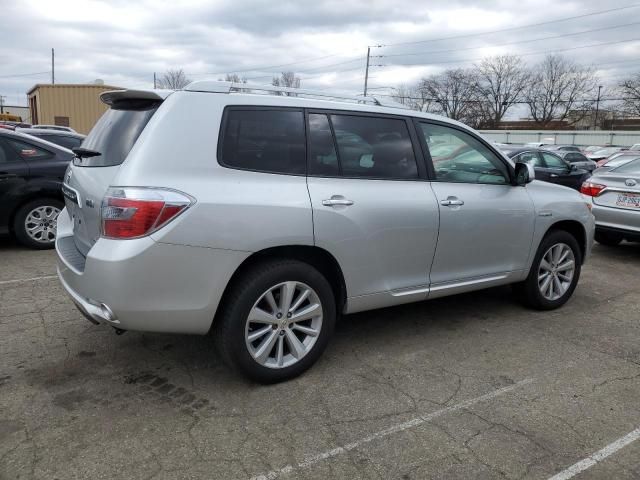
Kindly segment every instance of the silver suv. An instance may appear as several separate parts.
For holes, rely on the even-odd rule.
[[[536,309],[554,309],[564,304],[573,293],[592,244],[595,220],[579,192],[534,180],[531,166],[513,163],[478,134],[460,123],[423,113],[388,106],[372,97],[347,98],[309,91],[216,82],[196,82],[178,92],[129,90],[102,93],[102,101],[110,106],[84,142],[63,180],[66,205],[58,220],[57,248],[59,278],[74,302],[89,320],[124,330],[201,334],[212,333],[224,360],[252,379],[270,383],[299,375],[319,358],[333,332],[336,316],[512,283],[520,299]]]

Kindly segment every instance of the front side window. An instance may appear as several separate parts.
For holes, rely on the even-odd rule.
[[[306,173],[304,119],[302,111],[294,110],[236,110],[232,109],[227,112],[222,141],[221,155],[219,160],[223,165],[234,168],[267,172],[271,173],[302,174]]]
[[[465,183],[509,184],[509,174],[506,165],[487,147],[472,135],[457,129],[445,126],[420,122],[420,129],[429,150],[435,171],[436,180],[444,182]]]
[[[35,159],[41,159],[50,157],[53,155],[48,151],[40,148],[26,142],[21,141],[17,140],[9,139],[8,141],[11,145],[22,158],[26,160]]]
[[[418,179],[418,169],[410,135],[405,120],[400,119],[362,116],[344,115],[335,114],[330,116],[334,132],[342,175],[348,177],[356,177],[390,179]]]
[[[567,166],[562,159],[554,155],[547,153],[542,153],[543,158],[545,163],[548,168],[555,169],[559,169],[566,170]]]

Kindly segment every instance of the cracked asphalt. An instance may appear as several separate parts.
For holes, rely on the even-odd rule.
[[[239,479],[262,478],[305,479],[549,478],[640,426],[640,244],[624,244],[614,249],[596,245],[573,299],[560,310],[544,313],[524,309],[512,299],[508,287],[348,316],[341,320],[331,344],[318,364],[299,379],[273,386],[252,385],[227,370],[213,352],[210,338],[134,333],[117,336],[109,327],[93,326],[76,311],[56,279],[53,251],[28,251],[5,239],[0,241],[0,479]],[[640,479],[640,444],[637,440],[575,478]]]

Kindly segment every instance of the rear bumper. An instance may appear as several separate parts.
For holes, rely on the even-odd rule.
[[[70,253],[69,242],[72,238],[72,225],[67,213],[64,209],[58,220],[58,236],[56,242],[56,250],[58,258],[58,275],[64,288],[84,316],[94,323],[108,324],[124,330],[193,334],[204,334],[208,332],[223,292],[232,274],[249,253],[243,252],[159,243],[148,237],[131,240],[110,240],[101,238],[92,246],[83,263]]]
[[[626,236],[635,236],[640,237],[640,210],[634,210],[604,206],[593,203],[592,211],[596,220],[596,231],[603,231],[605,230],[613,232],[622,233]]]

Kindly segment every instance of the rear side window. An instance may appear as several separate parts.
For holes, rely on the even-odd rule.
[[[101,167],[114,166],[122,164],[148,122],[159,106],[159,102],[142,102],[134,109],[123,109],[111,108],[104,113],[84,141],[82,148],[100,153],[100,155],[84,158],[75,164],[84,167]]]
[[[10,139],[8,141],[15,150],[22,158],[26,160],[33,159],[42,159],[47,158],[52,156],[52,153],[48,151],[35,146],[26,142]]]
[[[418,179],[418,170],[413,148],[406,121],[402,119],[346,115],[330,115],[338,151],[338,157],[343,176],[388,179]]]
[[[568,153],[564,158],[570,162],[572,163],[586,161],[587,159],[582,154],[578,153]]]
[[[299,110],[268,110],[228,109],[226,113],[219,156],[219,161],[222,165],[234,168],[274,173],[293,174],[302,175],[306,174],[306,155],[303,111]]]

